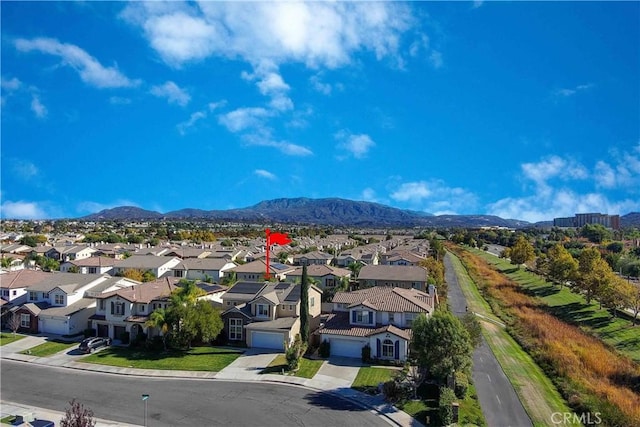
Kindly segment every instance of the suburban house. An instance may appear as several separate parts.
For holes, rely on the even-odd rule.
[[[301,266],[304,265],[310,266],[311,265],[327,265],[331,263],[333,256],[327,253],[322,252],[318,251],[313,251],[307,253],[301,254],[297,254],[293,256],[293,264]]]
[[[358,254],[351,252],[344,252],[340,254],[336,257],[336,259],[335,264],[340,267],[346,267],[353,263],[358,262],[360,262],[360,255],[362,254]]]
[[[320,289],[325,289],[334,287],[339,284],[343,278],[349,279],[351,275],[351,271],[343,268],[328,266],[330,265],[319,265],[311,265],[307,267],[307,273],[308,277],[314,280]],[[301,282],[302,273],[303,267],[297,267],[293,272],[287,273],[286,281],[294,283],[295,282]]]
[[[162,255],[167,256],[177,257],[182,259],[195,258],[206,258],[212,253],[211,249],[207,249],[192,247],[182,247],[171,249]]]
[[[159,308],[167,308],[170,294],[177,289],[178,278],[167,277],[138,285],[101,294],[96,298],[97,302],[95,312],[91,317],[92,327],[96,330],[97,336],[109,337],[115,340],[122,340],[127,332],[132,341],[139,333],[147,333],[146,322],[153,311]]]
[[[224,325],[224,332],[228,341],[233,344],[242,344],[248,347],[266,348],[280,350],[284,349],[285,342],[291,344],[300,330],[301,285],[284,282],[277,283],[267,282],[238,282],[221,297],[226,309],[222,314]],[[309,331],[311,332],[318,328],[320,324],[321,302],[322,290],[312,285],[309,288],[308,304],[309,310]]]
[[[178,265],[181,261],[178,257],[170,257],[147,255],[134,255],[125,259],[117,261],[114,266],[113,273],[115,275],[122,275],[125,271],[130,269],[139,270],[143,272],[150,271],[157,278],[173,275],[173,268]]]
[[[73,246],[68,246],[50,247],[44,252],[44,256],[62,262],[73,260],[77,260],[90,257],[97,251],[93,248],[85,245],[71,245]]]
[[[209,278],[214,281],[218,281],[224,276],[226,272],[236,267],[236,264],[223,258],[183,258],[173,269],[173,273],[174,277],[185,278],[189,280],[206,280]]]
[[[407,289],[415,289],[427,291],[427,278],[428,274],[425,268],[418,266],[379,265],[364,265],[361,269],[358,275],[358,282],[360,288],[383,286],[399,287]]]
[[[405,361],[409,352],[411,333],[410,329],[413,321],[420,314],[431,315],[438,303],[436,288],[430,285],[427,293],[414,289],[407,289],[396,287],[373,287],[350,292],[337,292],[333,299],[333,311],[319,331],[321,342],[326,340],[330,345],[330,355],[361,358],[363,346],[370,346],[371,358]]]
[[[387,265],[415,266],[418,266],[425,258],[417,255],[411,252],[396,252],[383,255],[383,260],[382,264]]]
[[[89,317],[94,313],[95,299],[91,296],[110,287],[116,287],[121,278],[112,278],[107,275],[84,275],[71,273],[45,272],[24,270],[20,273],[39,273],[40,277],[34,276],[22,276],[23,284],[28,284],[25,289],[27,293],[26,300],[22,305],[15,305],[10,311],[19,315],[21,320],[20,330],[25,332],[36,333],[65,334],[70,335],[83,332],[88,326]]]
[[[250,281],[263,282],[265,277],[266,269],[266,260],[257,260],[241,265],[237,266],[229,270],[236,272],[236,279],[239,281]],[[287,274],[295,270],[295,267],[279,263],[277,262],[270,262],[270,274],[279,280],[285,280]]]
[[[72,272],[75,268],[79,274],[109,274],[111,273],[116,262],[114,258],[103,256],[92,256],[92,257],[64,262],[60,265],[60,272]]]
[[[13,305],[19,305],[26,302],[27,294],[27,288],[43,280],[49,273],[33,270],[19,270],[2,274],[0,278],[0,297],[7,302]]]

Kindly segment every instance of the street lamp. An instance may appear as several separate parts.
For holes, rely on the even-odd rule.
[[[144,426],[147,427],[147,402],[149,398],[149,394],[142,394],[142,400],[144,403]]]

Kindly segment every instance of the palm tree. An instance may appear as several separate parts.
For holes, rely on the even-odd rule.
[[[151,313],[149,319],[146,323],[146,326],[154,328],[157,328],[161,331],[164,350],[165,352],[167,349],[166,342],[168,334],[170,327],[168,312],[163,308],[159,308]]]
[[[2,257],[1,260],[1,267],[4,268],[10,268],[12,261],[13,263],[14,258],[12,257]]]

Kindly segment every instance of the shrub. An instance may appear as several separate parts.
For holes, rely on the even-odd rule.
[[[294,344],[290,346],[286,341],[285,344],[286,349],[285,354],[288,366],[289,371],[294,371],[298,369],[299,361],[300,357],[306,352],[307,344],[302,342],[300,335],[301,334],[297,334],[294,340]]]
[[[440,395],[438,407],[438,413],[440,421],[440,425],[446,426],[452,424],[453,420],[453,410],[452,405],[456,400],[456,396],[453,390],[447,387],[440,388]]]
[[[130,333],[125,331],[120,335],[120,339],[123,345],[124,344],[128,344],[130,339]]]
[[[160,351],[164,349],[163,341],[161,336],[154,336],[152,339],[148,340],[144,343],[144,347],[146,350],[155,351]]]
[[[465,372],[461,372],[455,371],[455,385],[454,390],[455,394],[458,399],[463,399],[466,395],[469,386],[469,382],[468,377]]]
[[[371,360],[371,348],[368,343],[367,345],[363,346],[361,353],[361,356],[362,362],[367,363],[369,363]]]
[[[396,402],[400,400],[403,396],[403,392],[402,388],[398,382],[394,380],[389,380],[383,384],[382,390],[384,394],[386,399],[391,402]]]
[[[319,349],[319,355],[323,358],[328,358],[330,355],[330,342],[326,339],[320,344]]]

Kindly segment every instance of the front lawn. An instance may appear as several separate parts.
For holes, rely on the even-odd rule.
[[[0,346],[6,345],[19,340],[25,337],[26,336],[21,335],[17,335],[6,333],[1,333],[0,336]]]
[[[21,354],[26,354],[39,357],[46,357],[63,351],[73,346],[77,346],[79,344],[75,342],[68,343],[70,342],[56,341],[54,340],[45,342],[39,345],[23,351],[22,350]]]
[[[314,377],[324,362],[324,360],[314,360],[301,357],[298,370],[293,375],[298,377],[310,379]],[[289,374],[286,358],[285,354],[280,354],[260,373],[264,374],[270,373],[275,374],[283,374],[281,373]]]
[[[112,347],[104,349],[96,353],[80,359],[81,362],[142,369],[209,371],[218,372],[231,363],[243,353],[237,350],[221,347],[207,347],[194,347],[190,350],[148,351],[123,347]]]
[[[365,391],[368,389],[377,388],[380,383],[384,383],[392,379],[397,370],[381,367],[361,367],[351,387],[360,391]]]

